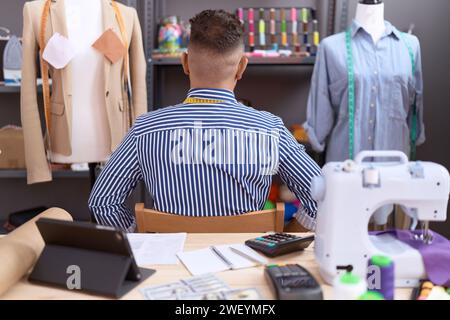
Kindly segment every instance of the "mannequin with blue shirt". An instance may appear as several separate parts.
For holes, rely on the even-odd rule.
[[[402,33],[390,23],[384,20],[384,3],[380,0],[361,0],[357,7],[355,18],[350,26],[346,31],[327,37],[321,42],[312,79],[307,111],[307,120],[304,125],[313,148],[318,152],[326,152],[326,162],[351,159],[362,150],[400,150],[415,157],[415,146],[422,144],[425,140],[423,117],[423,85],[420,46],[419,40],[413,35]]]

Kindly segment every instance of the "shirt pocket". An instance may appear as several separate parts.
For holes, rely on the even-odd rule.
[[[346,77],[342,79],[334,82],[328,86],[329,93],[331,104],[339,118],[347,117],[348,116],[347,107],[341,107],[342,102],[346,96],[348,91],[348,82]]]
[[[65,107],[64,103],[61,103],[51,102],[51,110],[50,110],[52,115],[61,116],[63,116],[65,112]]]
[[[391,120],[406,121],[407,117],[407,109],[408,111],[410,106],[408,84],[399,76],[395,76],[389,86],[390,90],[389,94],[387,96],[388,100],[384,102],[384,108],[386,113]]]

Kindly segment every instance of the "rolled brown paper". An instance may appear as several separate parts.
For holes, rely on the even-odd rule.
[[[44,242],[36,225],[35,221],[41,218],[46,218],[69,221],[73,221],[71,215],[62,209],[56,208],[52,208],[40,214],[15,230],[6,236],[0,239],[0,296],[21,279],[29,272],[36,262],[44,247]]]

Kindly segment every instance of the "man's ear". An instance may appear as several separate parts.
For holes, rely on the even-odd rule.
[[[239,63],[238,70],[237,69],[236,79],[237,81],[242,79],[244,73],[246,69],[248,64],[248,60],[247,56],[243,55]]]
[[[189,76],[190,73],[189,68],[188,58],[188,54],[187,52],[183,52],[181,58],[181,62],[183,69],[184,73]]]

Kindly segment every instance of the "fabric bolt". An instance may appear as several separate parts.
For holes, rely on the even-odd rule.
[[[408,231],[410,230],[399,230],[394,230],[383,232],[376,232],[372,234],[378,235],[386,233],[396,237],[399,240],[407,244],[413,248],[419,251],[423,259],[428,278],[432,282],[437,285],[450,286],[450,241],[446,238],[436,232],[432,231],[433,240],[431,244],[425,244],[422,240],[418,240],[414,237],[422,235],[422,230]]]

